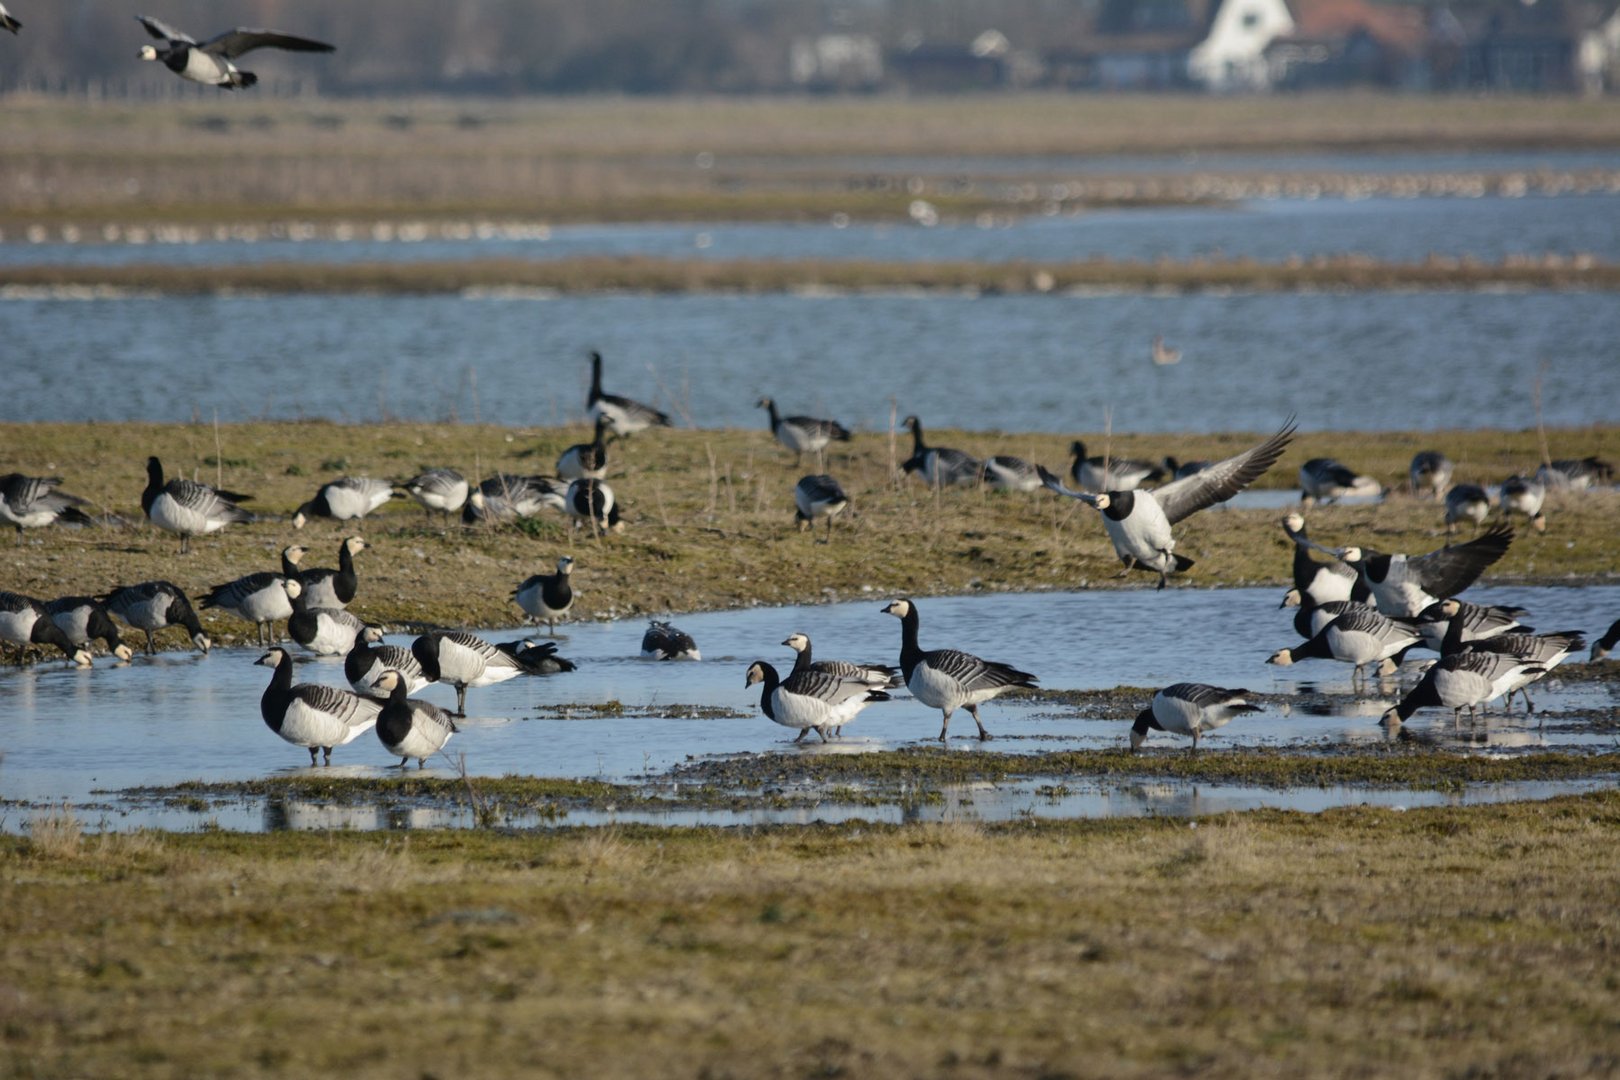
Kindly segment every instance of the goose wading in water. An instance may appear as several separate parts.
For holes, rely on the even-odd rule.
[[[1192,741],[1191,751],[1196,752],[1201,734],[1223,726],[1236,716],[1263,711],[1261,707],[1247,701],[1254,694],[1246,689],[1227,689],[1199,683],[1179,683],[1162,688],[1154,694],[1149,707],[1139,713],[1130,732],[1130,747],[1133,754],[1141,748],[1150,730],[1159,730],[1190,737]]]
[[[298,607],[294,611],[287,621],[288,635],[297,643],[317,655],[345,655],[352,649],[356,639],[365,629],[365,623],[351,612],[340,609]]]
[[[458,699],[454,716],[464,717],[466,692],[470,688],[489,686],[525,674],[525,668],[517,659],[485,640],[465,631],[431,632],[414,640],[410,650],[429,679],[454,687]]]
[[[255,517],[236,503],[253,499],[251,495],[219,490],[205,484],[178,477],[166,480],[160,459],[152,455],[147,462],[148,482],[141,498],[142,508],[149,520],[160,529],[177,535],[181,538],[180,554],[189,552],[189,538],[218,531],[230,524],[250,522]]]
[[[74,644],[47,612],[45,603],[17,593],[0,591],[0,640],[17,646],[19,658],[24,655],[29,645],[53,646],[61,650],[76,666],[87,667],[91,666],[91,655],[86,648]]]
[[[182,79],[232,90],[253,86],[258,80],[256,74],[238,69],[233,61],[249,51],[267,47],[304,52],[334,52],[335,46],[326,43],[273,30],[237,28],[201,42],[151,16],[137,15],[137,19],[152,37],[162,42],[160,46],[146,45],[137,53],[140,59],[160,62]]]
[[[0,521],[14,525],[19,543],[24,529],[44,527],[62,521],[78,524],[94,524],[93,519],[78,508],[86,504],[86,500],[56,489],[64,482],[59,477],[33,477],[17,473],[0,476]]]
[[[826,474],[803,476],[796,485],[794,492],[796,526],[801,531],[814,529],[814,521],[818,518],[826,518],[827,530],[825,542],[830,543],[833,519],[847,508],[849,501],[848,496],[835,478]]]
[[[1274,652],[1266,663],[1285,666],[1307,659],[1331,659],[1351,664],[1353,686],[1365,667],[1374,666],[1379,676],[1392,674],[1408,650],[1423,641],[1414,620],[1392,619],[1362,605],[1354,605],[1351,609],[1336,617],[1306,643]]]
[[[452,718],[445,710],[429,702],[409,698],[407,681],[400,671],[389,669],[383,671],[376,680],[375,689],[387,696],[377,718],[375,730],[386,751],[400,758],[399,768],[406,768],[411,758],[417,758],[419,769],[424,767],[426,758],[441,751],[458,730]]]
[[[315,496],[298,507],[292,519],[294,529],[302,529],[311,517],[321,517],[339,521],[356,520],[364,517],[392,499],[406,497],[396,490],[390,482],[363,476],[357,477],[345,476],[321,485]]]
[[[205,654],[210,651],[211,641],[204,631],[188,598],[177,586],[167,581],[158,580],[125,587],[117,587],[99,598],[110,613],[145,634],[147,654],[155,654],[154,631],[173,625],[183,626],[197,650]]]
[[[1474,650],[1466,650],[1443,658],[1427,670],[1418,684],[1395,706],[1384,713],[1379,723],[1391,727],[1404,723],[1420,708],[1434,706],[1452,709],[1454,725],[1459,722],[1461,709],[1467,708],[1473,718],[1475,709],[1507,693],[1521,676],[1544,674],[1546,669],[1508,654]]]
[[[1542,670],[1523,672],[1512,681],[1507,690],[1505,705],[1510,708],[1514,691],[1524,698],[1527,713],[1535,710],[1527,691],[1527,686],[1549,673],[1573,653],[1587,647],[1584,632],[1574,630],[1541,634],[1526,631],[1498,633],[1487,637],[1466,638],[1465,621],[1458,612],[1462,602],[1453,598],[1441,602],[1441,614],[1450,619],[1440,650],[1443,657],[1470,650],[1511,655]]]
[[[574,594],[571,585],[571,574],[575,560],[567,555],[558,558],[555,574],[536,574],[526,579],[513,590],[512,598],[521,609],[530,616],[547,623],[549,633],[554,637],[556,620],[567,614],[574,602]]]
[[[587,401],[587,409],[593,419],[602,418],[618,435],[626,436],[653,426],[672,426],[668,414],[640,402],[614,394],[604,393],[601,387],[602,359],[601,353],[593,351],[591,355],[592,376]]]
[[[918,643],[920,617],[915,603],[908,599],[897,599],[881,610],[901,620],[902,642],[899,665],[906,685],[919,702],[942,711],[943,719],[939,740],[945,741],[951,716],[957,708],[965,708],[975,721],[981,742],[991,738],[978,713],[978,705],[1014,688],[1035,688],[1038,677],[1003,663],[984,660],[974,655],[954,649],[923,650]]]
[[[45,606],[45,611],[75,646],[87,647],[92,640],[101,639],[111,654],[121,663],[133,659],[133,649],[122,641],[116,625],[103,603],[91,596],[69,596],[50,601]]]
[[[762,684],[761,711],[774,723],[800,731],[793,741],[798,744],[812,729],[826,743],[829,730],[837,731],[870,702],[889,700],[889,694],[871,687],[863,678],[841,676],[817,670],[795,670],[783,681],[772,665],[764,661],[756,661],[747,669],[745,687]]]
[[[392,645],[382,644],[383,633],[377,626],[367,626],[361,632],[345,657],[344,670],[346,680],[357,693],[372,694],[376,679],[383,671],[393,670],[405,680],[408,693],[413,693],[431,683],[413,654],[408,648]]]
[[[642,639],[640,655],[642,659],[662,661],[680,660],[701,661],[701,654],[693,638],[666,621],[655,620],[651,622]]]
[[[903,685],[898,669],[887,665],[857,663],[840,660],[813,660],[811,639],[803,633],[793,633],[781,643],[796,652],[793,671],[813,670],[848,678],[858,678],[874,689],[894,689]]]
[[[850,441],[851,433],[837,421],[803,416],[780,417],[773,398],[765,396],[758,400],[757,407],[767,409],[770,430],[779,443],[795,453],[795,468],[799,465],[805,452],[815,454],[819,459],[831,441]]]
[[[1087,503],[1097,509],[1126,573],[1135,567],[1159,574],[1159,589],[1165,588],[1169,574],[1190,568],[1194,561],[1176,553],[1172,526],[1193,513],[1228,499],[1260,477],[1279,458],[1293,436],[1295,425],[1291,419],[1276,433],[1257,446],[1219,462],[1201,472],[1152,490],[1110,491],[1094,494],[1070,490],[1044,467],[1040,471],[1043,482],[1055,492]]]
[[[1417,616],[1417,626],[1424,639],[1425,647],[1437,652],[1443,652],[1445,642],[1452,634],[1453,623],[1458,625],[1455,640],[1465,643],[1489,638],[1510,632],[1535,633],[1521,621],[1530,617],[1530,611],[1521,607],[1502,605],[1477,605],[1454,597],[1428,606]]]
[[[293,660],[283,648],[272,648],[257,660],[257,664],[274,668],[270,683],[261,698],[260,711],[266,725],[287,742],[309,749],[311,766],[317,764],[317,754],[324,751],[324,763],[330,765],[332,748],[352,741],[376,724],[382,705],[380,700],[362,696],[341,688],[318,684],[292,684]]]

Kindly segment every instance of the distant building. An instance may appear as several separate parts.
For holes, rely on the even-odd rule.
[[[1429,31],[1421,9],[1374,4],[1364,0],[1291,0],[1295,21],[1293,29],[1274,38],[1265,49],[1270,84],[1281,89],[1357,86],[1412,87],[1424,83],[1423,58]]]
[[[1590,18],[1582,32],[1577,52],[1577,76],[1580,88],[1587,96],[1620,91],[1620,4],[1610,5],[1606,12],[1600,9]]]

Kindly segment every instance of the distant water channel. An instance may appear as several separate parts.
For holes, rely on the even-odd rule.
[[[452,744],[474,776],[531,775],[669,785],[685,763],[763,752],[865,753],[931,743],[940,715],[908,698],[870,706],[836,743],[792,748],[789,733],[758,714],[758,688],[744,689],[747,664],[763,658],[786,670],[792,654],[776,643],[795,630],[811,634],[819,656],[894,662],[899,624],[879,611],[886,597],[877,593],[825,606],[750,609],[680,617],[705,654],[700,663],[660,664],[633,660],[644,625],[629,622],[570,625],[561,651],[581,664],[577,672],[550,678],[525,678],[469,692],[469,718]],[[464,823],[459,814],[430,810],[393,818],[376,809],[256,802],[207,812],[129,804],[114,795],[123,789],[191,780],[236,781],[309,772],[305,752],[280,741],[259,718],[258,701],[270,673],[254,664],[256,649],[219,649],[209,656],[173,653],[83,672],[55,663],[0,671],[0,795],[0,826],[15,832],[42,803],[69,801],[85,819],[113,828],[195,826],[206,819],[239,829]],[[1296,643],[1276,589],[1183,590],[979,595],[919,600],[924,647],[958,646],[1032,670],[1051,688],[1092,689],[1203,681],[1277,695],[1320,690],[1332,704],[1307,711],[1279,702],[1212,735],[1208,747],[1277,747],[1309,754],[1386,740],[1376,718],[1402,688],[1392,683],[1374,698],[1351,698],[1348,667],[1324,661],[1277,669],[1262,662],[1273,649]],[[667,822],[801,820],[955,813],[978,816],[1190,813],[1263,804],[1314,809],[1362,800],[1393,804],[1532,796],[1593,785],[1480,787],[1464,796],[1340,789],[1291,791],[1153,783],[1089,783],[1083,777],[1057,792],[1019,783],[951,788],[943,802],[910,811],[837,805],[732,815],[708,811],[643,816]],[[1591,730],[1580,710],[1612,710],[1620,701],[1615,684],[1553,680],[1535,693],[1546,724],[1495,715],[1477,728],[1453,734],[1449,714],[1426,710],[1409,725],[1421,737],[1483,754],[1610,746],[1614,732]],[[996,702],[982,710],[996,751],[1015,753],[1124,746],[1128,721],[1085,719],[1063,705]],[[1543,628],[1600,631],[1620,612],[1620,586],[1577,588],[1497,588],[1473,590],[1474,600],[1527,606]],[[391,759],[370,733],[335,752],[332,774],[391,776]],[[338,659],[301,662],[297,681],[343,683]],[[953,750],[977,752],[969,717],[953,722]],[[430,686],[421,697],[451,705],[451,691]],[[1149,746],[1181,749],[1185,744],[1158,733]],[[604,715],[593,706],[617,701],[623,715]],[[441,761],[429,774],[453,775]],[[573,815],[574,824],[603,817]]]

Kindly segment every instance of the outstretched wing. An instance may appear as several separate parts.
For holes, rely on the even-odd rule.
[[[1471,586],[1486,569],[1506,553],[1514,537],[1512,526],[1501,524],[1488,532],[1464,544],[1446,547],[1407,561],[1407,567],[1425,591],[1439,598],[1451,597]]]
[[[180,31],[153,17],[144,15],[136,15],[137,19],[145,28],[152,37],[167,41],[179,42],[190,45],[197,45],[196,40],[189,35]]]
[[[1155,489],[1154,496],[1171,525],[1198,511],[1227,500],[1260,477],[1278,460],[1292,438],[1297,425],[1291,417],[1279,431],[1259,445],[1219,462],[1200,472]]]
[[[271,30],[236,28],[210,39],[201,46],[205,52],[232,59],[258,48],[271,47],[292,51],[317,52],[335,52],[335,46],[318,41]]]
[[[1059,478],[1041,465],[1037,464],[1036,470],[1044,486],[1049,489],[1059,494],[1086,502],[1094,507],[1096,503],[1096,496],[1090,493],[1073,490],[1065,486]]]

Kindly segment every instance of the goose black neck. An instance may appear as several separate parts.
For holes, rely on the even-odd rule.
[[[267,725],[273,730],[279,733],[287,708],[290,704],[292,696],[292,661],[289,655],[282,653],[278,662],[274,669],[271,681],[261,698],[261,714]]]
[[[602,355],[594,350],[591,354],[592,376],[590,398],[593,402],[602,397],[601,383]]]
[[[354,599],[358,584],[352,555],[349,544],[346,540],[340,547],[338,574],[334,575],[333,586],[335,594],[345,605]]]
[[[408,690],[405,679],[401,676],[396,681],[388,695],[386,703],[378,714],[377,729],[379,736],[391,744],[397,744],[409,734],[412,721],[412,710],[407,700]]]
[[[768,412],[770,427],[774,432],[780,425],[780,419],[774,399],[767,398],[765,402]]]
[[[900,661],[903,673],[908,681],[913,671],[922,658],[923,653],[918,643],[918,634],[920,623],[920,617],[914,604],[908,603],[907,609],[901,618],[902,644]]]
[[[777,672],[772,665],[761,661],[759,665],[763,674],[763,686],[761,700],[761,710],[773,722],[776,718],[773,705],[773,695],[780,685],[780,679]]]
[[[1303,645],[1290,650],[1294,659],[1333,659],[1333,653],[1327,642],[1328,629],[1332,624],[1331,620],[1322,630],[1313,636]]]
[[[360,679],[371,669],[374,658],[374,654],[370,643],[366,641],[364,633],[357,634],[350,651],[345,658],[345,676],[351,683]]]
[[[1130,516],[1136,500],[1136,493],[1131,491],[1108,492],[1109,498],[1108,506],[1102,511],[1110,520],[1121,521]]]
[[[926,453],[928,448],[925,443],[923,429],[920,420],[913,418],[910,426],[914,439],[914,457],[918,457]]]
[[[77,650],[73,643],[51,617],[36,609],[38,616],[30,633],[32,643],[40,645],[55,645],[66,655],[72,658]]]
[[[809,670],[812,663],[812,649],[808,639],[802,650],[798,652],[790,675],[797,675]]]
[[[1296,541],[1294,546],[1293,571],[1296,586],[1301,590],[1302,596],[1312,582],[1318,570],[1319,565],[1310,555],[1305,546]],[[1299,539],[1303,539],[1305,534],[1302,528],[1296,535]]]
[[[430,681],[438,681],[441,677],[441,670],[436,649],[437,635],[423,635],[412,642],[410,651],[421,667],[425,678]]]
[[[1151,707],[1141,711],[1136,718],[1132,731],[1139,736],[1145,736],[1149,730],[1165,730],[1158,720]]]
[[[1434,682],[1434,672],[1439,665],[1435,668],[1431,668],[1416,687],[1401,700],[1396,707],[1397,716],[1404,722],[1420,708],[1426,706],[1439,706],[1443,704]]]
[[[1441,646],[1441,656],[1446,657],[1464,651],[1464,617],[1460,608],[1457,613],[1450,618]]]
[[[143,512],[149,512],[152,505],[164,488],[164,476],[161,461],[155,456],[151,456],[147,462],[148,482],[142,494],[141,501]]]

